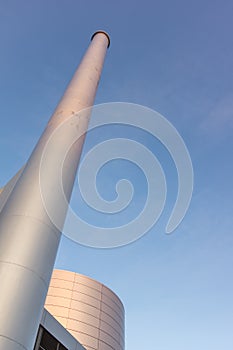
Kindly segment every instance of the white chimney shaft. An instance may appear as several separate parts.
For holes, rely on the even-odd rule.
[[[108,34],[102,31],[98,31],[93,36],[89,47],[48,124],[31,155],[24,169],[20,172],[17,180],[11,182],[15,185],[8,196],[9,189],[6,188],[8,198],[0,213],[0,349],[9,350],[32,350],[33,348],[56,256],[61,235],[61,231],[51,221],[44,206],[39,179],[40,162],[46,144],[57,127],[65,121],[69,122],[69,118],[83,109],[93,105],[95,96],[103,65],[106,52],[110,42]],[[57,178],[59,174],[55,173],[56,164],[60,162],[60,151],[66,146],[70,135],[65,135],[60,139],[53,138],[54,147],[48,152],[48,175],[46,179],[49,190],[46,196],[52,203],[62,226],[65,220],[66,208],[60,208],[56,195]],[[68,202],[71,194],[85,136],[82,136],[71,149],[65,161],[65,169],[62,180]],[[74,127],[86,130],[89,118],[80,118]],[[0,195],[4,195],[4,190]]]

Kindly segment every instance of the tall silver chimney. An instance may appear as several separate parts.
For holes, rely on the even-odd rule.
[[[61,235],[61,230],[51,221],[44,204],[40,189],[39,176],[41,158],[46,145],[54,132],[65,121],[69,123],[69,118],[80,111],[93,105],[94,100],[104,61],[106,51],[110,43],[109,35],[102,31],[98,31],[93,36],[89,47],[56,109],[24,168],[8,183],[0,194],[0,350],[32,350],[37,332],[56,256]],[[60,162],[59,156],[66,146],[70,135],[64,135],[57,139],[53,137],[53,145],[48,155],[47,164],[49,164],[46,178],[48,191],[45,196],[54,206],[55,213],[59,217],[61,228],[64,223],[67,208],[60,207],[56,189],[57,181],[56,165]],[[78,165],[84,140],[84,135],[73,145],[66,157],[62,181],[66,197],[69,202]],[[86,130],[88,118],[80,118],[75,121],[73,128],[73,132],[79,129]]]

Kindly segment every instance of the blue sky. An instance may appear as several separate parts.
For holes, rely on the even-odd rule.
[[[104,283],[115,291],[124,302],[126,313],[126,349],[193,350],[227,350],[233,348],[232,326],[233,322],[233,293],[232,270],[233,263],[232,208],[232,176],[233,87],[232,70],[233,55],[232,40],[232,22],[233,4],[231,0],[213,1],[166,0],[150,1],[76,1],[72,0],[44,1],[0,1],[0,97],[1,105],[0,156],[1,163],[0,184],[4,184],[26,161],[88,45],[90,37],[98,28],[110,32],[111,42],[95,103],[119,101],[137,103],[151,108],[163,114],[177,129],[182,136],[189,150],[193,162],[195,181],[193,196],[189,210],[182,223],[172,235],[164,235],[164,228],[175,199],[177,181],[174,166],[157,141],[136,133],[135,137],[152,149],[160,159],[167,176],[169,198],[166,208],[157,225],[135,243],[119,248],[107,250],[84,247],[63,237],[56,262],[56,268],[68,269],[88,275]],[[121,161],[118,165],[112,163],[98,179],[98,185],[104,196],[114,196],[114,181],[122,176],[133,179],[136,195],[135,202],[138,207],[137,198],[142,198],[146,187],[140,172]],[[96,137],[90,133],[89,142]],[[124,130],[119,130],[120,135],[128,133]],[[105,185],[110,176],[111,181]]]

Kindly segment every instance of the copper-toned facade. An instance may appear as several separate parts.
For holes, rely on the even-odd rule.
[[[68,271],[60,270],[54,270],[45,304],[45,308],[82,344],[88,350],[124,350],[124,308],[119,298],[108,288],[102,284],[90,278],[83,275]]]

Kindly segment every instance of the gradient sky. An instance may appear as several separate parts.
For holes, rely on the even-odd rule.
[[[148,349],[171,350],[232,350],[233,346],[233,283],[232,278],[233,256],[232,214],[233,178],[232,156],[233,140],[233,75],[232,71],[233,53],[232,25],[233,2],[229,0],[186,0],[130,1],[36,0],[6,1],[0,2],[0,99],[1,105],[0,158],[1,162],[0,185],[4,185],[26,161],[88,45],[92,33],[99,29],[107,30],[111,37],[111,46],[107,56],[95,103],[119,101],[137,103],[151,108],[163,114],[177,129],[182,136],[189,150],[193,162],[195,181],[192,201],[188,212],[178,229],[170,236],[165,235],[164,229],[176,196],[177,177],[170,157],[161,155],[162,165],[167,176],[169,199],[165,211],[157,224],[144,236],[134,243],[120,248],[106,250],[84,247],[63,237],[57,258],[56,267],[80,272],[98,280],[110,287],[119,295],[125,305],[126,317],[126,350]],[[114,196],[114,181],[118,178],[131,176],[137,193],[137,185],[144,194],[145,187],[142,174],[122,161],[111,165],[99,176],[97,185],[103,190],[103,196]],[[137,139],[154,149],[155,154],[163,152],[157,142],[137,134]],[[119,129],[120,137],[127,131]],[[106,178],[110,179],[105,192]],[[114,178],[109,175],[118,173]]]

